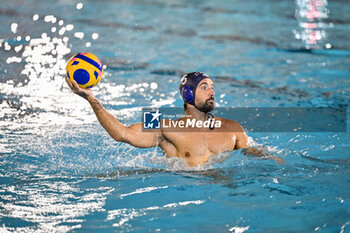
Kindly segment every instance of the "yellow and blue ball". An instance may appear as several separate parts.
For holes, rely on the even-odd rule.
[[[66,69],[68,78],[72,81],[75,80],[81,88],[91,88],[97,85],[100,81],[102,77],[103,73],[102,63],[100,61],[96,56],[90,53],[78,53],[71,58],[67,64]]]

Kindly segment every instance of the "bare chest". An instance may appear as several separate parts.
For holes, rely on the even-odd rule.
[[[194,132],[192,133],[189,132],[185,133],[179,133],[171,135],[167,135],[168,140],[176,147],[177,151],[177,156],[186,159],[189,164],[202,164],[206,162],[211,155],[234,149],[236,141],[236,137],[233,133],[211,132],[213,133],[201,132]]]

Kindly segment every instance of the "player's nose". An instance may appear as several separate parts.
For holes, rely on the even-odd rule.
[[[213,89],[210,89],[209,94],[209,96],[214,96],[215,94],[215,93]]]

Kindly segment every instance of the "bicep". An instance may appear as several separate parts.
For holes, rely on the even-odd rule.
[[[245,132],[239,132],[241,133],[237,133],[237,139],[235,147],[235,149],[241,149],[249,147],[248,142],[248,138]]]
[[[241,149],[249,147],[248,142],[248,138],[246,134],[244,129],[243,128],[239,123],[235,122],[235,124],[233,126],[234,130],[236,134],[236,140],[235,149]]]

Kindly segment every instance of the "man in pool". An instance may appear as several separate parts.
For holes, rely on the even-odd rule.
[[[220,128],[201,128],[200,130],[176,131],[163,128],[151,132],[143,130],[143,123],[134,124],[128,127],[123,125],[112,115],[107,111],[93,94],[90,89],[81,89],[75,81],[71,82],[66,76],[66,82],[74,93],[84,98],[89,102],[95,113],[98,120],[108,133],[113,138],[117,141],[124,142],[139,148],[145,148],[159,146],[167,157],[172,157],[176,156],[187,161],[189,166],[193,166],[202,165],[206,163],[211,155],[228,151],[246,148],[244,154],[251,154],[257,156],[267,156],[268,154],[262,150],[258,150],[255,148],[249,148],[247,135],[241,125],[233,120],[216,117],[210,114],[214,107],[215,94],[213,80],[207,75],[200,72],[189,73],[182,77],[180,84],[180,93],[184,101],[185,113],[185,117],[175,121],[180,121],[187,117],[189,120],[202,121],[215,120],[221,122]]]

